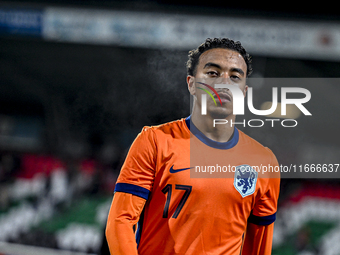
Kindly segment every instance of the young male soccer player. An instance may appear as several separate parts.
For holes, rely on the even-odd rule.
[[[228,89],[217,89],[213,99],[207,96],[206,105],[206,115],[201,114],[202,103],[201,96],[210,85],[201,81],[215,79],[238,86],[245,95],[247,90],[246,78],[251,72],[251,59],[240,43],[225,38],[221,39],[216,38],[207,40],[196,49],[189,52],[189,59],[187,63],[187,82],[189,91],[194,97],[194,107],[190,117],[158,126],[144,128],[132,144],[118,179],[107,223],[106,234],[111,254],[142,255],[181,254],[237,255],[241,254],[250,255],[254,254],[263,255],[271,254],[273,230],[279,192],[279,178],[263,178],[250,166],[263,165],[278,166],[277,160],[271,151],[231,125],[217,125],[213,128],[213,119],[223,119],[236,122],[233,113],[233,96]],[[219,155],[217,163],[234,166],[233,178],[191,178],[192,160],[199,162],[207,158],[206,155]],[[203,153],[194,159],[190,157],[190,150],[196,150],[197,147],[204,148]],[[219,101],[218,105],[213,101]]]

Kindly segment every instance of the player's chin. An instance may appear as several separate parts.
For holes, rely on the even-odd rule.
[[[224,119],[228,117],[228,116],[232,114],[232,109],[229,108],[224,106],[216,106],[218,107],[214,107],[210,108],[209,113],[209,115],[213,117],[215,119]]]

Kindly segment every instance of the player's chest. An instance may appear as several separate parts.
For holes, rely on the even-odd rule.
[[[244,166],[252,162],[239,158],[233,159],[233,155],[229,155],[225,151],[223,156],[215,157],[214,160],[207,154],[202,153],[200,157],[190,154],[190,150],[186,151],[177,150],[169,153],[157,167],[154,186],[154,191],[165,193],[185,190],[190,191],[191,197],[195,197],[209,201],[213,198],[216,201],[242,203],[245,201],[253,202],[258,187],[257,182],[257,177],[256,173],[248,173],[244,172]]]

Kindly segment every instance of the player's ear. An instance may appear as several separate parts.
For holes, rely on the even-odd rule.
[[[195,77],[190,75],[187,76],[187,81],[188,89],[191,95],[195,95],[196,91],[195,82]]]
[[[245,97],[248,89],[248,85],[245,85],[244,89],[243,90],[244,97]]]

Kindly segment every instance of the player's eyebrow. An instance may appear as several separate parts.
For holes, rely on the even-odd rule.
[[[231,71],[233,72],[237,72],[241,75],[244,76],[244,71],[242,69],[238,68],[232,68]]]
[[[210,67],[215,67],[221,69],[222,69],[220,65],[217,64],[212,62],[207,62],[209,63],[206,63],[203,69]]]
[[[211,67],[215,67],[221,69],[222,69],[220,65],[217,64],[212,62],[207,62],[209,63],[206,63],[203,69]],[[245,73],[244,72],[241,68],[238,68],[234,67],[233,69],[232,67],[230,71],[233,72],[238,72],[240,75],[244,76]]]

